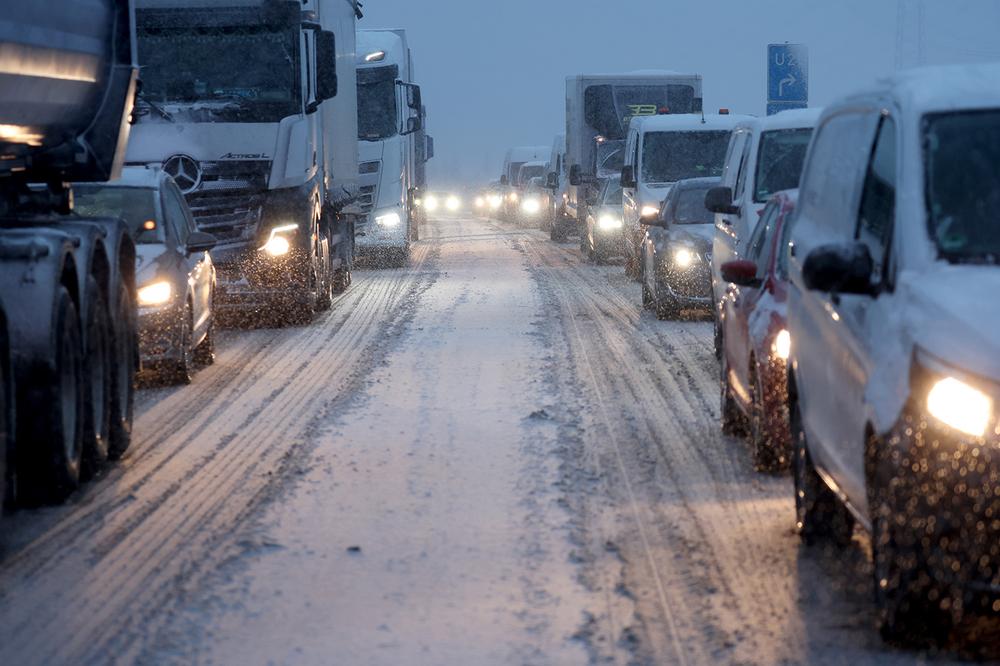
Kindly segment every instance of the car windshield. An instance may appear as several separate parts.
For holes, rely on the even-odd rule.
[[[86,185],[74,185],[74,212],[85,217],[107,217],[120,218],[127,224],[138,244],[159,244],[165,242],[163,227],[157,221],[155,201],[158,192],[152,188],[128,187],[84,184]]]
[[[725,155],[731,131],[693,131],[651,132],[646,134],[643,141],[641,180],[648,184],[663,184],[691,178],[719,176],[722,172]]]
[[[942,256],[951,261],[980,261],[992,263],[1000,262],[1000,224],[996,221],[1000,206],[1000,110],[973,112],[949,113],[929,116],[924,123],[926,182],[926,199],[931,234]]]
[[[399,70],[394,66],[389,67],[369,68],[358,70],[358,116],[359,138],[366,141],[379,141],[396,135],[399,131],[397,120],[396,78]]]
[[[277,31],[258,26],[246,26],[236,29],[143,27],[138,34],[138,56],[142,66],[142,98],[156,104],[211,105],[212,118],[221,121],[272,122],[301,112],[297,40],[297,31],[287,30]],[[148,113],[141,117],[156,117]],[[224,52],[227,58],[217,57]]]
[[[617,183],[609,183],[605,188],[605,189],[602,201],[605,205],[622,205],[623,201],[623,196],[621,184]]]
[[[754,199],[755,203],[766,203],[773,194],[785,190],[797,188],[811,137],[813,132],[812,128],[800,128],[796,129],[774,130],[763,133],[761,139],[755,179]]]
[[[696,188],[684,188],[678,192],[672,222],[676,224],[714,224],[714,215],[705,206],[705,198],[710,187],[700,187]]]

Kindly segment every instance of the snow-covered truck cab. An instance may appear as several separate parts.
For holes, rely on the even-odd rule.
[[[615,147],[625,140],[630,120],[634,117],[668,113],[681,114],[700,113],[702,109],[702,79],[700,75],[653,70],[611,75],[601,74],[571,76],[566,79],[566,165],[569,181],[566,202],[567,214],[579,229],[585,227],[587,216],[587,200],[596,196],[604,179],[596,170],[613,155]],[[609,151],[598,159],[598,150],[606,147]]]
[[[259,311],[279,308],[289,318],[307,319],[315,309],[329,305],[331,289],[347,285],[353,241],[349,223],[339,212],[357,193],[356,136],[350,119],[353,69],[339,63],[353,60],[356,6],[342,0],[137,0],[138,49],[144,72],[138,119],[127,153],[129,165],[161,165],[183,191],[200,230],[213,234],[220,241],[213,254],[219,274],[218,303],[221,310]]]
[[[643,218],[654,219],[659,215],[661,205],[669,193],[671,186],[679,180],[721,176],[726,154],[734,127],[750,117],[726,114],[714,115],[678,114],[633,117],[630,123],[625,145],[624,166],[622,170],[623,206],[623,218],[625,241],[626,270],[636,278],[641,245],[645,232]]]
[[[357,76],[360,197],[354,210],[363,217],[358,228],[358,248],[361,253],[391,253],[404,263],[409,257],[410,243],[419,237],[418,220],[414,215],[416,190],[421,184],[418,169],[421,153],[426,161],[428,144],[423,133],[424,112],[420,89],[414,82],[412,56],[404,30],[360,30],[357,37]]]

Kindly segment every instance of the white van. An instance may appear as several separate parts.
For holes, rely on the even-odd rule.
[[[505,219],[513,219],[519,210],[520,184],[518,180],[521,167],[528,162],[544,161],[550,152],[550,146],[523,146],[510,148],[506,154],[500,180],[504,200],[501,210],[501,216]]]
[[[721,265],[739,258],[767,202],[774,193],[798,187],[799,179],[811,136],[822,109],[803,109],[783,112],[763,119],[750,119],[736,125],[728,148],[720,186],[708,192],[705,206],[716,215],[716,227],[712,251],[712,283],[714,302],[718,306],[726,292],[727,284],[721,278]],[[718,321],[718,307],[712,307]]]
[[[749,121],[751,117],[725,114],[704,116],[694,114],[635,117],[631,121],[626,140],[624,166],[622,171],[625,272],[637,280],[639,275],[641,243],[645,233],[642,218],[654,218],[659,215],[661,204],[675,182],[692,178],[719,177],[722,173],[726,152],[734,127],[741,122]]]

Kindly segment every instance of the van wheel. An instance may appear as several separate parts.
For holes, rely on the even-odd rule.
[[[853,517],[819,475],[811,461],[799,407],[797,402],[792,405],[791,416],[791,426],[793,441],[793,471],[797,530],[804,545],[810,546],[827,541],[843,547],[851,541],[854,521]]]
[[[87,280],[86,302],[89,306],[85,328],[87,336],[87,346],[84,361],[85,390],[83,472],[85,479],[91,476],[108,460],[111,422],[111,397],[113,393],[112,360],[113,351],[111,325],[105,300],[95,279],[91,276]]]
[[[723,353],[720,369],[720,401],[721,429],[723,434],[729,436],[743,436],[745,432],[745,427],[743,415],[739,410],[732,395],[731,384],[729,380],[728,363]]]
[[[133,297],[123,278],[120,278],[115,321],[116,327],[112,328],[113,338],[113,359],[109,453],[109,459],[117,460],[127,451],[131,442],[134,408],[135,379],[137,364],[137,340],[135,307]]]
[[[84,367],[77,309],[67,289],[59,285],[56,294],[56,307],[54,332],[56,337],[55,374],[53,381],[31,393],[25,412],[35,416],[27,453],[30,458],[23,490],[30,503],[62,501],[79,486],[83,451]]]

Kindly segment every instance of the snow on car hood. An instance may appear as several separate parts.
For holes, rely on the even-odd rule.
[[[672,225],[669,229],[669,238],[674,241],[689,242],[699,247],[705,247],[710,248],[714,238],[715,227],[713,223],[708,223],[704,224],[682,224]]]

